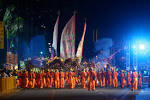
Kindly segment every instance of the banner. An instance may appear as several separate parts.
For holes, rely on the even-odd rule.
[[[84,39],[85,34],[86,30],[86,23],[85,21],[84,28],[84,29],[82,37],[78,46],[77,53],[76,52],[76,57],[80,58],[79,59],[79,64],[81,62],[82,58],[83,51]]]
[[[58,15],[57,20],[54,27],[53,36],[53,42],[52,46],[54,49],[54,55],[57,55],[57,44],[58,32],[58,27],[59,21],[59,17]]]
[[[0,49],[4,49],[4,23],[2,22],[0,22]]]
[[[75,23],[76,17],[75,19],[76,15],[74,14],[67,24],[66,24],[64,28],[61,36],[60,51],[60,57],[65,58],[65,59],[68,58],[74,58],[75,56]]]

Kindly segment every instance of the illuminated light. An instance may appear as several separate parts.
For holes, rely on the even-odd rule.
[[[139,47],[140,50],[144,50],[145,49],[145,45],[144,44],[140,44]]]
[[[51,45],[51,43],[48,43],[48,45]]]
[[[43,53],[41,50],[40,54],[42,55]]]

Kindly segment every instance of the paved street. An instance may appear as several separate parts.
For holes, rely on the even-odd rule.
[[[82,89],[79,88],[75,89],[26,89],[22,90],[19,92],[10,96],[8,96],[1,99],[5,99],[12,100],[12,99],[19,100],[61,100],[59,99],[64,100],[149,100],[150,96],[150,88],[147,88],[135,91],[134,92],[127,88],[123,89],[119,88],[116,89],[112,88],[97,88],[96,91],[89,91],[86,89]]]

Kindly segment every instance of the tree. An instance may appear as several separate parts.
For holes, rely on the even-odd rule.
[[[7,51],[13,52],[18,54],[18,62],[20,62],[20,58],[21,58],[20,56],[21,52],[20,48],[18,44],[20,43],[21,39],[21,33],[23,33],[24,23],[24,19],[22,17],[18,16],[16,12],[16,8],[12,5],[8,7],[7,6],[3,19],[5,30],[5,32],[7,36]],[[18,63],[18,67],[20,68],[20,63]]]
[[[7,50],[8,50],[13,47],[16,48],[18,48],[17,43],[19,38],[19,34],[22,33],[24,24],[24,19],[16,14],[16,9],[13,5],[8,7],[7,6],[3,19],[5,28],[5,32],[7,35]]]

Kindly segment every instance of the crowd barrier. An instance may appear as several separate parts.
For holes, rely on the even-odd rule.
[[[0,91],[2,94],[6,94],[14,92],[14,91],[16,88],[16,78],[14,77],[9,77],[5,78],[0,78]]]

